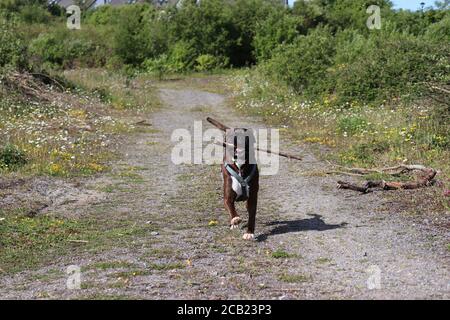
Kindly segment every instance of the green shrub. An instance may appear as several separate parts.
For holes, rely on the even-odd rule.
[[[113,6],[106,5],[104,6],[99,6],[93,10],[89,10],[86,15],[85,19],[86,23],[91,24],[97,26],[101,26],[112,25],[117,23],[119,16],[120,8]]]
[[[347,151],[341,153],[340,158],[341,162],[348,164],[360,163],[362,164],[373,165],[375,162],[377,154],[378,155],[388,151],[390,148],[389,142],[384,140],[380,141],[374,140],[369,142],[357,144],[353,146]]]
[[[327,88],[327,84],[328,68],[332,65],[334,54],[334,39],[327,29],[320,28],[315,30],[308,35],[298,37],[294,43],[290,45],[280,46],[276,51],[274,57],[267,62],[264,69],[267,74],[283,82],[292,87],[295,91],[310,95],[321,93]]]
[[[182,41],[178,41],[173,47],[168,58],[167,65],[168,63],[168,69],[173,72],[184,72],[190,70],[192,70],[195,64],[195,60],[197,56],[195,48],[189,43]]]
[[[162,55],[157,58],[153,59],[148,59],[143,63],[143,67],[145,71],[152,74],[156,74],[161,81],[163,79],[165,74],[169,71],[168,68],[168,59],[166,55]]]
[[[30,5],[24,6],[20,9],[19,16],[21,20],[25,22],[30,24],[33,23],[47,23],[50,21],[51,15],[49,11],[47,9],[40,5],[34,4],[35,5]]]
[[[368,128],[368,123],[366,119],[358,116],[351,116],[347,117],[343,117],[339,119],[337,125],[337,129],[338,133],[342,134],[346,134],[350,136],[362,132]]]
[[[284,7],[280,1],[262,0],[238,0],[240,1],[229,2],[230,6],[231,22],[234,27],[230,29],[230,30],[237,35],[233,35],[235,41],[230,48],[229,55],[225,56],[229,59],[230,64],[237,67],[251,65],[257,62],[257,54],[255,50],[255,44],[254,39],[256,35],[261,29],[263,25],[269,27],[266,21],[270,16],[274,16],[278,12],[286,15],[290,12]]]
[[[236,25],[233,21],[231,8],[232,4],[219,0],[203,0],[198,6],[194,3],[188,3],[180,9],[174,11],[167,26],[171,42],[173,46],[170,54],[172,62],[178,61],[182,58],[182,64],[189,68],[193,68],[196,57],[206,53],[218,57],[224,56],[231,59],[233,54],[239,45],[239,32]]]
[[[358,37],[354,38],[348,43],[337,47],[337,58],[339,62],[334,69],[333,76],[335,85],[333,89],[341,102],[356,100],[367,102],[375,102],[379,103],[394,97],[402,97],[413,98],[422,95],[426,89],[425,83],[442,83],[448,76],[450,65],[448,61],[450,54],[450,46],[434,43],[425,39],[406,34],[401,34],[395,31],[384,32],[372,34],[366,41]]]
[[[207,55],[201,55],[194,61],[196,62],[195,69],[198,71],[202,72],[206,71],[210,71],[220,67],[221,65],[220,59],[211,55],[205,54]]]
[[[271,58],[274,49],[283,44],[291,44],[297,36],[306,31],[303,25],[303,20],[299,17],[290,15],[283,11],[275,11],[266,19],[259,24],[254,38],[253,43],[255,50],[255,54],[259,62]]]
[[[70,68],[78,66],[94,66],[100,64],[104,64],[102,58],[101,60],[95,52],[103,47],[96,45],[91,41],[82,37],[79,33],[75,34],[74,31],[66,29],[57,29],[56,31],[49,33],[42,34],[31,42],[28,51],[34,66],[38,67],[42,65],[48,65],[57,68]],[[104,52],[102,55],[106,55]]]
[[[22,40],[19,36],[15,26],[15,21],[8,21],[4,16],[0,15],[0,68],[7,66],[16,67],[20,67],[25,65],[25,59],[24,55],[25,47]]]
[[[149,25],[149,21],[154,13],[155,9],[151,6],[147,4],[138,4],[136,5],[120,7],[117,20],[113,30],[114,38],[113,36],[115,54],[122,59],[125,64],[129,64],[135,66],[141,65],[146,59],[155,57],[160,54],[153,48],[159,46],[152,43],[153,39],[152,30]]]
[[[27,158],[25,152],[21,150],[16,146],[12,144],[7,144],[2,148],[0,150],[0,167],[5,169],[14,170],[26,164],[27,162]]]
[[[30,43],[29,49],[29,53],[33,60],[37,61],[37,63],[42,63],[46,62],[55,65],[62,65],[64,61],[65,53],[64,39],[66,38],[67,32],[57,32],[59,33],[42,34],[37,38]]]
[[[450,43],[450,14],[448,14],[445,18],[440,21],[436,23],[431,25],[427,28],[426,35],[427,38],[436,41],[441,41],[444,43]]]

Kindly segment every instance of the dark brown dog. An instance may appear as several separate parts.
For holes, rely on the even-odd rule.
[[[224,202],[226,210],[229,212],[231,229],[237,228],[242,221],[235,207],[235,202],[240,201],[246,201],[246,206],[249,217],[247,231],[243,237],[246,241],[254,239],[257,205],[259,186],[259,174],[257,165],[255,160],[254,139],[253,134],[248,129],[233,129],[227,128],[224,140],[225,152],[223,164],[221,166],[224,184]]]

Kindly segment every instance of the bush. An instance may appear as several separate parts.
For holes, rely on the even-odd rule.
[[[301,92],[307,95],[312,95],[322,93],[327,87],[326,83],[328,74],[328,68],[332,65],[334,54],[334,39],[327,29],[320,28],[315,30],[308,35],[298,37],[294,43],[290,45],[280,46],[276,51],[273,58],[266,63],[265,69],[266,74],[280,80],[293,88],[296,92]]]
[[[190,70],[192,70],[195,64],[196,55],[196,51],[194,47],[187,42],[181,41],[175,44],[172,49],[169,56],[167,63],[168,69],[173,72],[184,72]]]
[[[159,50],[154,48],[159,46],[153,43],[152,29],[149,25],[149,21],[155,13],[155,9],[151,6],[146,4],[140,4],[138,5],[126,6],[120,7],[117,20],[113,30],[114,36],[114,49],[117,56],[120,57],[125,64],[129,64],[135,66],[141,65],[146,59],[155,57],[160,54]]]
[[[426,87],[425,83],[440,83],[449,71],[448,57],[450,53],[449,46],[442,46],[425,39],[390,31],[374,34],[365,41],[359,37],[355,37],[346,44],[338,46],[336,56],[339,63],[336,67],[334,77],[336,84],[334,88],[340,102],[355,100],[378,103],[393,97],[417,97],[424,93]]]
[[[441,41],[444,43],[450,43],[450,15],[449,13],[446,17],[437,23],[430,25],[427,29],[426,34],[426,38],[436,41]]]
[[[5,169],[14,170],[26,164],[27,160],[26,154],[16,146],[12,144],[6,144],[0,151],[0,167]]]
[[[266,19],[258,25],[258,28],[254,38],[253,43],[255,50],[255,54],[259,62],[271,58],[274,49],[283,44],[291,44],[297,36],[307,31],[303,26],[303,20],[299,17],[286,14],[287,13],[283,11],[274,12]]]
[[[144,62],[142,66],[146,72],[153,74],[156,74],[160,80],[162,80],[165,74],[169,71],[168,68],[168,59],[166,55],[162,55],[157,58],[153,59],[148,59]]]
[[[25,64],[25,59],[24,55],[25,47],[15,28],[15,23],[7,20],[4,16],[0,15],[0,68],[7,66],[16,67],[23,67]]]
[[[106,49],[98,44],[96,45],[91,41],[88,38],[93,36],[84,37],[83,33],[66,29],[58,29],[54,32],[42,34],[31,42],[28,51],[32,62],[35,68],[39,68],[45,64],[53,68],[72,68],[78,66],[91,67],[104,65],[107,54],[105,52]],[[100,55],[98,52],[99,50],[104,50]]]
[[[51,16],[50,12],[40,5],[34,4],[35,5],[31,5],[23,6],[20,10],[20,11],[19,15],[21,20],[25,22],[30,24],[33,23],[48,23],[50,20]]]
[[[195,63],[196,61],[195,69],[200,72],[209,71],[213,70],[221,66],[220,59],[219,59],[211,55],[201,55],[196,59]]]
[[[172,50],[171,56],[182,54],[187,58],[191,59],[187,67],[193,68],[196,57],[204,54],[209,54],[218,57],[227,57],[231,59],[234,51],[238,45],[239,37],[239,33],[236,26],[233,22],[231,10],[231,4],[223,2],[222,0],[204,0],[198,5],[189,3],[176,10],[170,14],[170,20],[167,26],[171,40],[171,44],[175,46]],[[179,59],[175,56],[175,60]]]

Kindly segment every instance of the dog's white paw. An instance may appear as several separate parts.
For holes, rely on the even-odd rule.
[[[242,219],[239,217],[234,217],[231,221],[231,225],[234,226],[236,226],[242,222]]]
[[[243,236],[243,239],[246,240],[254,240],[255,237],[254,234],[249,233],[245,233]]]
[[[230,230],[234,230],[239,228],[239,226],[237,225],[231,225],[230,228]]]

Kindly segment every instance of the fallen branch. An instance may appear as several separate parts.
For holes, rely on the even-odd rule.
[[[417,177],[416,181],[402,182],[393,182],[381,180],[374,181],[368,180],[361,186],[351,183],[343,181],[338,181],[338,189],[347,189],[364,193],[368,193],[374,188],[379,188],[383,190],[397,190],[401,189],[410,190],[426,187],[432,185],[437,174],[437,171],[431,168],[427,168],[421,165],[399,165],[401,166],[379,169],[371,169],[349,168],[345,168],[350,171],[357,172],[352,174],[364,175],[374,173],[379,173],[395,175],[411,171],[419,171],[425,174],[421,177]]]
[[[383,168],[375,169],[353,168],[350,168],[337,165],[333,165],[336,167],[340,168],[345,171],[349,171],[346,173],[350,173],[358,175],[365,175],[374,173],[392,175],[398,175],[403,174],[407,172],[419,170],[420,171],[425,171],[429,169],[421,165],[400,165],[392,167]],[[341,173],[345,173],[347,172],[343,172]]]

